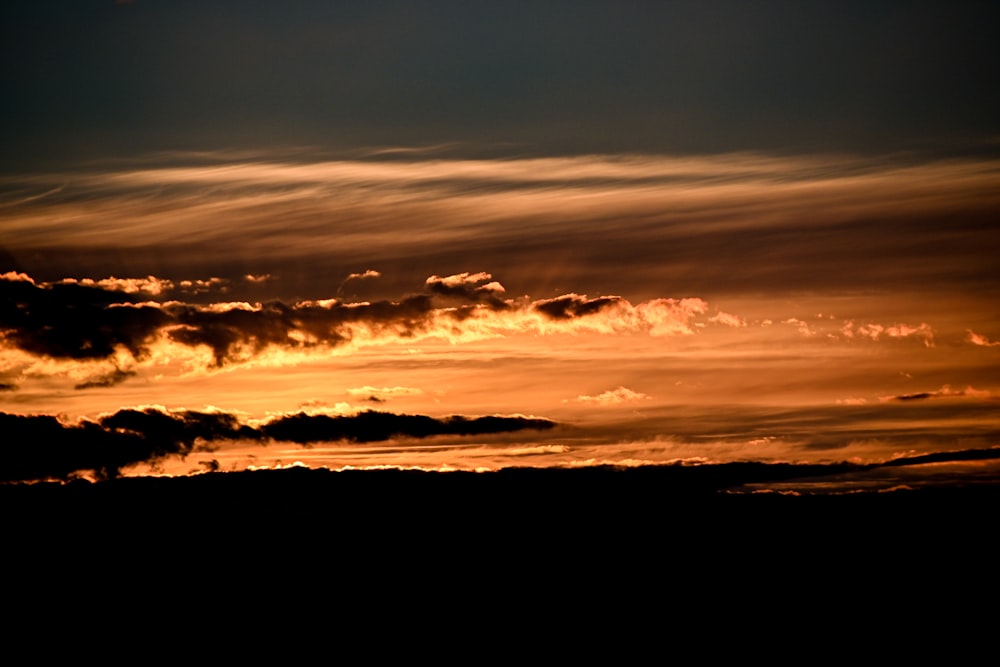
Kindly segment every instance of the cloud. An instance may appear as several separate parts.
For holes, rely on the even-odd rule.
[[[67,278],[59,282],[63,284],[77,284],[91,287],[95,286],[110,291],[118,291],[128,294],[146,293],[154,296],[158,296],[167,291],[175,289],[173,281],[159,279],[153,276],[149,276],[145,278],[117,278],[113,277],[96,280],[88,278],[79,279]]]
[[[620,386],[615,389],[606,391],[600,394],[592,396],[582,395],[576,398],[576,402],[604,405],[613,405],[633,401],[651,399],[649,395],[639,392],[634,391],[623,386]]]
[[[117,369],[108,374],[79,383],[73,387],[78,390],[93,388],[109,387],[119,384],[136,375],[136,371],[130,371]]]
[[[991,341],[985,336],[976,333],[970,330],[967,330],[967,340],[974,345],[987,347],[1000,346],[1000,341]]]
[[[555,422],[539,418],[487,416],[474,418],[459,416],[437,419],[421,415],[404,415],[373,411],[367,411],[352,415],[341,415],[337,416],[297,414],[278,418],[263,425],[261,430],[269,438],[303,444],[339,441],[368,442],[383,441],[398,437],[422,438],[440,435],[476,435],[505,433],[527,429],[546,430],[555,427]]]
[[[114,357],[117,347],[125,348],[134,358],[141,358],[146,354],[148,341],[172,319],[160,307],[132,304],[129,308],[115,307],[132,296],[102,287],[69,283],[40,286],[30,280],[0,280],[0,330],[6,342],[26,352],[58,358],[81,359],[106,359]]]
[[[994,460],[1000,457],[1000,448],[992,448],[988,449],[975,449],[941,452],[934,452],[929,454],[901,456],[884,462],[875,467],[892,467],[924,464],[929,463]]]
[[[325,352],[344,345],[437,336],[454,341],[523,334],[646,332],[653,336],[692,334],[691,319],[705,312],[708,304],[699,298],[653,300],[634,304],[619,296],[588,297],[574,293],[535,301],[526,298],[503,300],[504,287],[487,273],[463,273],[443,277],[434,275],[424,281],[429,293],[410,295],[398,301],[344,302],[335,298],[291,303],[276,300],[263,303],[237,302],[190,303],[176,300],[138,301],[138,293],[120,290],[120,281],[112,285],[84,284],[78,281],[39,285],[21,273],[0,281],[0,328],[5,346],[39,358],[79,362],[108,361],[131,374],[156,351],[170,346],[208,355],[214,368],[251,362],[275,351]],[[78,383],[77,388],[106,387],[129,376],[122,369]]]
[[[298,414],[278,416],[256,427],[242,423],[236,415],[219,411],[202,412],[189,410],[168,411],[159,407],[123,408],[94,420],[82,419],[74,424],[65,424],[53,416],[41,415],[25,416],[0,412],[0,432],[4,432],[4,441],[0,450],[0,481],[67,479],[76,475],[90,473],[99,478],[116,477],[130,465],[155,463],[167,457],[186,456],[192,452],[212,449],[212,443],[237,440],[261,443],[265,440],[283,441],[306,445],[332,441],[375,442],[400,437],[422,438],[441,435],[482,435],[510,433],[525,430],[549,430],[557,424],[547,419],[517,416],[448,417],[441,419],[420,415],[405,415],[381,412],[363,412],[353,415]]]
[[[921,338],[926,347],[934,347],[934,333],[932,327],[925,322],[917,326],[900,323],[888,326],[877,323],[866,323],[855,328],[853,321],[847,321],[840,331],[846,338],[853,338],[855,335],[868,338],[874,341],[879,341],[881,337],[894,338],[901,338],[914,337]]]
[[[33,284],[36,282],[28,275],[23,273],[12,271],[0,274],[0,280],[12,282],[27,282]]]
[[[216,277],[213,277],[208,279],[182,280],[177,283],[177,287],[180,291],[191,294],[205,294],[217,290],[223,292],[229,291],[228,280]],[[261,280],[251,280],[248,275],[247,278],[250,282],[261,282]]]
[[[852,397],[854,398],[837,399],[835,404],[841,405],[854,406],[858,406],[867,404],[867,399],[859,397]]]
[[[76,474],[91,472],[99,478],[115,477],[127,466],[143,462],[153,462],[172,455],[185,455],[192,451],[198,438],[206,439],[260,437],[252,431],[241,427],[231,415],[185,411],[166,413],[153,408],[121,410],[113,414],[103,416],[98,421],[84,420],[67,426],[52,416],[28,416],[0,413],[0,428],[5,434],[3,446],[0,450],[0,481],[51,479],[66,479]]]
[[[719,310],[716,315],[708,319],[709,322],[715,323],[737,328],[747,326],[746,321],[739,316],[728,313]]]
[[[498,311],[506,308],[510,305],[500,297],[506,291],[500,283],[492,280],[492,275],[484,272],[472,274],[465,272],[444,277],[433,275],[427,278],[425,283],[430,292],[435,294],[450,297],[454,297],[470,303],[483,303]]]
[[[128,170],[78,173],[60,196],[29,201],[0,211],[0,223],[9,234],[4,246],[30,274],[66,269],[66,276],[109,269],[147,268],[137,249],[159,248],[176,274],[200,275],[226,264],[230,280],[246,274],[246,261],[267,256],[269,271],[281,267],[283,285],[313,284],[324,294],[334,294],[343,274],[328,271],[330,266],[410,266],[413,281],[475,257],[480,266],[505,267],[504,283],[509,289],[539,275],[538,267],[555,267],[579,291],[605,290],[629,296],[636,285],[628,276],[643,276],[643,285],[668,284],[679,293],[738,293],[818,288],[930,291],[927,287],[970,286],[991,268],[988,248],[998,234],[987,213],[1000,205],[998,161],[955,160],[917,164],[878,159],[829,156],[783,158],[746,154],[691,157],[635,155],[479,160],[317,160],[259,155],[237,164],[232,154],[221,155],[176,157],[188,166],[133,165]],[[10,190],[43,190],[66,183],[65,174],[8,176],[0,185]],[[45,257],[48,264],[31,266],[32,257]],[[343,220],[332,234],[329,220]]]
[[[466,285],[475,285],[492,279],[492,275],[486,272],[482,272],[471,274],[467,272],[443,277],[435,275],[428,278],[426,282],[428,286],[436,286],[441,289],[455,288]]]
[[[350,396],[367,400],[374,402],[384,402],[389,397],[414,396],[423,394],[423,391],[417,388],[400,386],[390,387],[385,387],[363,386],[365,387],[351,388],[345,390]]]
[[[369,269],[361,273],[352,273],[348,275],[344,282],[352,280],[359,280],[377,278],[381,277],[381,273],[377,271]]]
[[[810,328],[809,324],[804,321],[797,318],[789,318],[782,321],[782,323],[796,326],[800,334],[807,337],[815,336],[816,332]]]
[[[514,457],[531,456],[539,456],[551,454],[563,454],[572,450],[568,445],[533,445],[535,446],[515,447],[502,450],[502,455]]]
[[[189,294],[202,294],[217,290],[223,292],[227,291],[230,281],[219,277],[200,279],[175,281],[150,275],[143,278],[120,278],[113,276],[98,279],[90,278],[64,278],[60,280],[48,282],[37,282],[27,274],[15,272],[0,273],[0,281],[19,282],[27,282],[42,288],[50,288],[58,286],[71,286],[75,285],[88,288],[95,288],[109,292],[118,292],[129,295],[145,294],[152,296],[161,296],[174,291]],[[258,275],[246,274],[243,279],[250,283],[263,283],[272,278],[269,274]]]
[[[883,402],[890,401],[917,401],[930,399],[960,397],[966,397],[982,399],[992,397],[993,393],[988,390],[981,390],[968,386],[964,389],[952,389],[950,385],[943,385],[939,390],[891,396],[882,396],[879,400]]]
[[[650,334],[654,336],[689,335],[693,333],[690,324],[693,317],[707,312],[708,304],[700,298],[666,299],[662,298],[639,304],[636,308],[637,313],[648,325]]]
[[[532,304],[532,309],[554,320],[565,320],[595,314],[606,308],[620,304],[625,301],[621,297],[615,296],[597,297],[592,299],[576,294],[568,294],[555,298],[537,301]]]

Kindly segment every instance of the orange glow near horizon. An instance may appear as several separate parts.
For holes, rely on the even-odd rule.
[[[14,304],[0,344],[0,408],[10,415],[58,415],[64,423],[98,419],[124,407],[159,406],[163,412],[220,410],[251,426],[286,415],[354,415],[369,410],[433,417],[518,415],[557,421],[553,430],[461,436],[399,437],[377,443],[203,442],[186,456],[135,466],[132,474],[279,466],[298,460],[310,466],[488,470],[511,466],[635,465],[683,461],[879,461],[910,452],[996,446],[1000,322],[982,268],[992,262],[993,216],[1000,207],[1000,163],[968,160],[907,165],[842,158],[775,158],[741,154],[698,158],[592,156],[513,160],[258,162],[21,177],[19,184],[39,191],[0,207],[0,224],[11,233],[8,250],[23,257],[61,258],[67,267],[86,266],[89,252],[108,244],[123,258],[112,274],[40,275],[55,268],[27,263],[0,276]],[[95,329],[79,342],[48,301],[66,298],[59,307],[86,313],[78,325]],[[132,252],[149,247],[167,272],[127,272]],[[66,327],[65,336],[52,336],[53,322]]]

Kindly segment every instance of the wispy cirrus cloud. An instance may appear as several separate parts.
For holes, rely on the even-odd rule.
[[[267,272],[314,285],[321,294],[333,294],[341,279],[318,267],[412,265],[420,280],[445,266],[457,273],[473,252],[482,266],[504,266],[509,286],[531,282],[527,267],[555,267],[579,290],[607,289],[636,299],[634,291],[659,281],[687,293],[743,292],[829,286],[910,288],[976,282],[988,268],[976,238],[989,239],[996,233],[988,214],[1000,204],[1000,162],[967,160],[924,163],[831,156],[800,158],[733,154],[696,157],[626,155],[482,160],[369,160],[279,161],[263,156],[240,163],[221,161],[190,166],[156,166],[87,173],[22,175],[0,179],[0,190],[51,192],[0,209],[0,222],[11,237],[6,246],[34,274],[55,269],[52,263],[32,265],[32,256],[62,257],[61,248],[87,249],[88,257],[74,256],[62,275],[80,275],[74,266],[107,266],[119,273],[144,266],[129,250],[157,248],[180,273],[197,274],[209,270],[232,281],[245,274],[248,259],[268,258]],[[622,266],[645,284],[623,280]]]

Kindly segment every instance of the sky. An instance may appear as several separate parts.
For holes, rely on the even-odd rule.
[[[996,474],[994,450],[1000,443],[1000,94],[997,3],[885,2],[277,2],[100,1],[11,4],[0,13],[0,370],[0,420],[6,424],[0,475],[4,480],[192,472],[285,466],[494,470],[506,467],[784,462],[818,464],[921,461],[882,468],[879,485]]]

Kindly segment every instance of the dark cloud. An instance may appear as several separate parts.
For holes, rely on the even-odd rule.
[[[455,416],[439,419],[421,415],[404,415],[374,411],[368,411],[356,415],[344,416],[310,415],[301,413],[280,418],[262,426],[262,432],[270,438],[304,444],[343,440],[362,442],[384,441],[396,437],[409,437],[420,438],[442,435],[477,435],[514,432],[527,429],[546,430],[554,427],[555,423],[549,420],[520,417],[508,417],[488,416],[473,418]]]
[[[568,294],[556,298],[537,301],[532,304],[533,309],[552,319],[570,319],[595,314],[606,308],[623,302],[623,298],[616,296],[610,296],[591,298],[574,294]]]
[[[189,347],[206,346],[211,349],[216,367],[259,354],[268,347],[306,348],[318,345],[337,346],[352,339],[355,324],[376,336],[411,337],[427,331],[439,313],[460,321],[485,308],[491,311],[507,310],[514,306],[500,297],[504,288],[487,274],[462,274],[446,277],[433,276],[425,282],[430,294],[414,294],[397,301],[347,303],[337,300],[303,301],[290,305],[279,300],[260,304],[239,303],[193,304],[174,301],[139,301],[139,296],[97,286],[74,283],[36,284],[24,276],[15,278],[0,276],[0,331],[7,343],[31,354],[69,360],[111,360],[122,347],[137,361],[146,358],[155,339],[162,334],[172,341]],[[551,319],[562,320],[590,316],[624,300],[615,296],[592,298],[572,294],[532,303],[530,307]],[[135,373],[122,369],[78,384],[77,389],[104,387],[123,382]]]
[[[978,461],[984,461],[1000,459],[1000,448],[990,448],[988,449],[972,449],[956,451],[938,452],[915,456],[900,457],[872,467],[894,467],[932,463]]]
[[[136,375],[135,371],[128,371],[117,369],[109,374],[77,384],[73,387],[78,390],[93,388],[109,387],[119,384]]]
[[[200,440],[244,439],[259,440],[261,435],[249,427],[239,424],[235,417],[227,414],[186,411],[168,413],[152,408],[140,409],[124,409],[95,421],[83,420],[76,424],[64,424],[52,416],[28,416],[0,413],[0,432],[4,433],[3,443],[0,447],[0,481],[48,479],[65,479],[75,474],[91,471],[99,478],[115,477],[126,466],[144,462],[155,462],[168,456],[185,455],[193,451]]]
[[[923,401],[931,399],[950,398],[991,399],[996,399],[996,396],[988,390],[978,390],[970,386],[963,389],[955,389],[948,385],[944,385],[939,390],[919,392],[888,397],[888,400],[894,401],[908,402],[911,401]]]
[[[900,395],[893,397],[893,400],[902,401],[922,400],[931,398],[935,396],[935,394],[928,392],[921,392],[919,393]]]
[[[205,413],[193,411],[183,411],[167,413],[153,408],[140,409],[123,409],[100,420],[101,426],[115,433],[131,433],[142,437],[150,444],[153,452],[173,453],[190,450],[198,438],[209,440],[232,439],[260,439],[254,429],[240,424],[234,415],[223,413]]]
[[[452,276],[444,277],[435,275],[428,278],[426,282],[428,290],[434,294],[458,299],[466,303],[483,303],[495,310],[504,310],[511,306],[500,296],[505,290],[498,282],[492,282],[492,275],[485,273],[473,274],[463,273]]]
[[[489,416],[473,418],[455,416],[439,419],[426,416],[371,412],[336,417],[300,414],[278,418],[258,429],[242,424],[233,414],[184,410],[168,412],[153,408],[123,409],[94,421],[82,420],[76,424],[64,424],[53,416],[41,415],[26,416],[0,412],[0,431],[5,435],[0,450],[0,481],[64,479],[89,471],[99,478],[117,477],[126,466],[142,463],[154,463],[170,456],[185,456],[193,452],[210,450],[214,442],[233,440],[261,441],[268,439],[306,444],[341,440],[372,442],[398,437],[427,437],[437,435],[479,435],[505,433],[529,429],[541,430],[554,428],[555,423],[545,419]]]
[[[63,479],[81,471],[92,471],[99,477],[114,477],[122,467],[128,464],[153,458],[156,453],[145,445],[139,437],[130,434],[110,432],[94,422],[83,422],[74,426],[65,426],[52,416],[25,416],[0,413],[0,429],[6,434],[0,452],[0,480],[8,481],[59,478]]]
[[[171,320],[158,306],[137,305],[133,296],[96,287],[73,284],[37,285],[27,280],[2,279],[0,283],[0,332],[9,343],[29,353],[69,359],[106,359],[113,355],[117,346],[124,346],[136,359],[144,357],[148,340]]]
[[[231,356],[237,346],[249,346],[255,354],[270,345],[285,345],[292,344],[289,334],[295,327],[297,321],[292,315],[293,309],[279,302],[264,304],[260,309],[245,309],[237,307],[222,311],[206,310],[187,305],[169,306],[166,310],[172,315],[177,327],[170,330],[169,336],[172,340],[190,346],[206,345],[212,349],[216,365],[222,366]],[[321,340],[325,342],[331,337],[325,336]]]
[[[396,302],[388,301],[354,304],[336,302],[324,305],[306,301],[292,306],[276,301],[256,306],[233,304],[218,307],[170,302],[138,302],[138,297],[99,287],[74,284],[37,285],[29,280],[0,279],[0,331],[7,342],[26,352],[60,359],[99,360],[112,358],[118,347],[123,347],[136,359],[144,359],[154,336],[163,331],[174,341],[189,346],[206,345],[212,349],[216,364],[221,366],[245,348],[255,354],[270,345],[300,347],[316,344],[338,345],[348,339],[347,325],[364,323],[378,333],[389,332],[406,337],[423,330],[434,308],[430,295],[415,295]],[[125,380],[129,374],[121,370],[102,378],[82,383],[77,388],[107,386]]]

